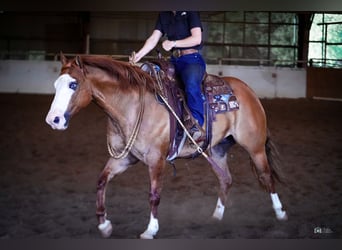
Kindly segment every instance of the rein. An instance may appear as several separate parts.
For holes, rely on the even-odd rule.
[[[200,154],[205,154],[203,150],[199,145],[193,138],[190,134],[186,127],[176,113],[167,101],[165,97],[161,94],[159,94],[159,96],[163,101],[179,123],[180,125],[183,129],[187,136],[196,147],[197,152]]]
[[[168,101],[166,96],[164,96],[162,80],[159,73],[157,73],[161,70],[158,65],[157,69],[154,67],[155,65],[148,64],[154,75],[156,79],[156,83],[154,82],[157,86],[156,91],[157,89],[157,91],[156,95],[160,98],[161,98],[163,102],[167,107],[168,109],[175,118],[184,131],[186,135],[196,148],[196,150],[198,154],[202,154],[206,158],[208,157],[205,153],[203,149],[193,138],[184,124],[181,119],[177,114],[177,113]]]
[[[191,135],[182,121],[175,111],[171,106],[167,100],[167,99],[164,95],[163,97],[161,86],[162,86],[160,77],[158,76],[160,75],[155,72],[155,68],[152,67],[152,71],[153,69],[155,76],[156,74],[156,79],[159,87],[159,91],[158,95],[163,101],[169,110],[176,119],[180,125],[183,129],[186,135],[196,148],[196,150],[197,154],[201,155],[207,160],[214,170],[222,176],[227,177],[228,173],[217,165],[217,164],[205,151],[205,149],[200,146],[194,139]],[[208,119],[208,115],[207,113],[207,117]],[[209,125],[207,129],[209,129]],[[196,154],[193,155],[196,156]]]
[[[132,148],[134,144],[140,129],[141,124],[144,112],[144,87],[139,88],[139,103],[140,108],[138,116],[131,135],[124,149],[123,149],[121,153],[117,154],[114,149],[111,145],[107,136],[107,148],[109,153],[112,158],[119,159],[124,158],[128,155]]]
[[[144,87],[142,86],[139,90],[139,96],[140,108],[139,112],[138,117],[134,126],[133,131],[125,147],[121,153],[117,154],[114,149],[111,145],[107,138],[107,145],[108,151],[112,158],[119,159],[125,158],[129,153],[133,146],[137,137],[141,124],[144,111]],[[193,138],[190,134],[181,120],[173,109],[170,105],[165,97],[159,92],[159,95],[181,126],[189,139],[195,145],[197,153],[203,156],[210,164],[216,172],[223,176],[227,177],[227,172],[220,168],[214,160],[207,154],[204,151],[201,147]],[[158,85],[163,86],[160,84],[161,79],[157,78]]]

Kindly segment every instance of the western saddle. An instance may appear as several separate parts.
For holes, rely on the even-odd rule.
[[[168,61],[159,56],[158,58],[144,63],[140,66],[142,70],[150,74],[155,81],[156,87],[156,98],[162,105],[166,105],[170,113],[170,145],[167,160],[171,162],[177,157],[183,146],[186,138],[189,133],[184,132],[195,125],[199,130],[203,131],[203,128],[200,127],[193,117],[186,103],[186,98],[182,89],[180,80],[176,76],[174,66]],[[239,109],[239,104],[229,83],[217,76],[206,73],[203,80],[202,87],[202,92],[205,97],[204,107],[205,113],[205,139],[200,144],[201,150],[205,151],[208,147],[211,141],[212,135],[212,122],[215,121],[215,114],[233,111]],[[190,156],[194,158],[199,155],[199,151]]]

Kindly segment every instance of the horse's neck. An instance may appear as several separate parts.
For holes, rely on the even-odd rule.
[[[108,82],[97,82],[92,89],[92,93],[94,102],[107,114],[111,121],[115,123],[120,126],[122,130],[130,130],[134,125],[137,115],[138,115],[140,103],[139,102],[139,95],[138,91],[127,91],[121,90],[116,87],[112,87],[108,86]]]

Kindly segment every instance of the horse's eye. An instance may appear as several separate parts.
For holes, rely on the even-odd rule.
[[[77,88],[78,84],[75,80],[74,82],[70,82],[69,87],[71,89],[75,91]]]

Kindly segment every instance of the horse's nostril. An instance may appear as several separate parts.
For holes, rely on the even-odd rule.
[[[60,120],[58,116],[56,116],[53,121],[55,124],[58,124]]]

